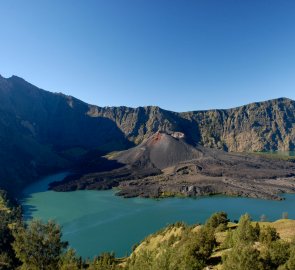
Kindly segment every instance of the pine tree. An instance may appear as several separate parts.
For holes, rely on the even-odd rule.
[[[259,251],[255,249],[249,244],[244,245],[240,244],[238,244],[233,248],[225,255],[223,257],[223,262],[222,269],[225,270],[258,270],[262,269],[262,265],[260,261],[259,260]]]
[[[53,222],[52,220],[47,223],[43,223],[39,220],[33,220],[26,226],[17,226],[13,232],[13,235],[15,239],[13,246],[16,256],[22,263],[22,269],[41,270],[56,270],[63,250],[67,247],[67,243],[61,240],[61,235],[62,237],[60,226]]]

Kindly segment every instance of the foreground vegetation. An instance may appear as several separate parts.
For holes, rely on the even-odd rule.
[[[44,223],[39,220],[34,220],[27,224],[23,222],[20,208],[6,197],[5,193],[1,192],[0,197],[0,269],[28,269],[32,270],[53,269],[73,270],[77,269],[118,270],[188,270],[209,269],[232,270],[257,270],[264,269],[295,270],[295,221],[286,219],[271,223],[267,222],[252,222],[250,216],[246,214],[241,217],[238,223],[230,223],[225,212],[214,213],[204,225],[189,226],[181,222],[171,225],[148,237],[138,245],[134,246],[132,254],[128,258],[118,259],[111,253],[102,254],[92,260],[84,260],[76,254],[74,250],[68,247],[68,243],[63,242],[61,228],[55,222],[51,221]]]

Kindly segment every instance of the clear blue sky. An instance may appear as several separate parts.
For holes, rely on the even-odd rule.
[[[0,6],[0,74],[5,77],[15,74],[44,89],[69,94],[88,102],[102,106],[115,106],[119,105],[134,106],[157,105],[169,110],[182,111],[215,108],[228,108],[255,101],[259,101],[283,96],[295,99],[295,1],[253,0],[128,0],[76,0],[67,1],[59,0],[2,0]]]

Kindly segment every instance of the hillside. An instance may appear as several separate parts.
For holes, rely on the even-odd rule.
[[[182,113],[170,112],[154,106],[137,108],[119,107],[100,107],[87,104],[73,97],[64,95],[60,93],[52,93],[41,89],[16,76],[7,79],[0,76],[0,160],[1,164],[0,173],[0,186],[11,191],[17,192],[25,185],[42,175],[64,169],[75,167],[82,159],[85,165],[90,151],[96,150],[96,156],[100,156],[112,151],[124,150],[139,144],[150,137],[158,131],[167,133],[180,132],[186,135],[185,141],[192,146],[198,145],[235,152],[271,150],[293,150],[295,139],[295,102],[285,98],[252,104],[233,109],[201,111]]]
[[[176,223],[166,227],[159,231],[149,236],[140,243],[134,247],[132,254],[120,265],[124,268],[131,269],[154,269],[156,265],[159,269],[211,269],[220,270],[243,269],[247,270],[252,269],[279,269],[292,270],[294,265],[293,256],[287,264],[290,253],[294,252],[294,242],[295,232],[294,230],[295,220],[283,219],[272,222],[261,222],[251,221],[248,215],[241,216],[239,223],[227,222],[226,218],[226,214],[221,212],[212,215],[210,219],[203,225],[198,224],[189,226],[181,222]],[[199,260],[198,264],[195,263]]]
[[[112,121],[106,118],[98,117],[93,118],[88,116],[89,105],[74,98],[60,94],[51,93],[40,89],[15,76],[8,79],[0,78],[0,160],[1,164],[0,173],[0,186],[6,189],[14,191],[40,176],[50,172],[70,167],[72,167],[75,161],[82,155],[91,149],[97,148],[104,152],[113,150],[124,149],[129,146],[130,143]]]

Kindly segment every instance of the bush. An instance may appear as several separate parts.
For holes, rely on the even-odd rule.
[[[222,269],[227,270],[258,270],[262,269],[262,265],[260,261],[259,260],[259,251],[255,249],[249,244],[244,245],[240,244],[238,245],[237,245],[233,248],[225,255],[224,255],[222,259],[223,263],[222,265]]]
[[[288,260],[285,265],[285,267],[287,270],[291,270],[295,269],[295,247],[292,247],[290,251],[290,255]]]
[[[203,226],[198,232],[192,232],[190,228],[185,228],[182,232],[182,234],[180,238],[174,236],[170,237],[167,241],[161,242],[157,248],[152,251],[145,249],[143,249],[133,254],[128,261],[126,269],[131,270],[149,270],[149,269],[153,270],[157,269],[162,270],[201,270],[206,266],[208,259],[209,259],[216,244],[214,229],[210,227]]]
[[[114,270],[117,268],[116,261],[114,253],[102,253],[101,255],[96,258],[94,258],[93,263],[89,266],[89,270]]]
[[[58,265],[58,269],[61,270],[77,270],[81,269],[82,260],[76,256],[76,254],[74,250],[72,249],[68,249],[65,253],[61,255]]]
[[[263,227],[263,228],[260,233],[259,240],[261,242],[266,244],[270,244],[269,243],[280,239],[279,235],[276,230],[275,228],[268,226],[267,227]]]
[[[244,215],[240,217],[238,228],[234,231],[233,236],[233,238],[234,244],[239,243],[252,243],[258,240],[259,236],[259,232],[255,226],[255,228],[252,226],[250,216],[247,214]]]
[[[6,192],[0,189],[0,269],[15,269],[20,263],[15,256],[14,250],[12,248],[12,244],[14,239],[11,228],[17,224],[21,222],[21,211],[20,207],[18,207],[8,199]]]
[[[60,257],[63,251],[67,246],[66,242],[61,241],[61,231],[60,226],[53,222],[52,220],[47,223],[43,223],[39,220],[32,220],[27,227],[21,225],[16,227],[13,233],[15,240],[13,244],[13,248],[15,252],[16,256],[22,263],[22,269],[42,270],[45,269],[50,270],[50,269],[54,270],[57,269]]]
[[[211,227],[218,230],[218,231],[222,231],[226,230],[227,226],[229,220],[227,214],[224,212],[218,212],[214,214],[206,221],[205,226]]]
[[[264,268],[266,270],[270,269],[268,270],[276,269],[280,266],[285,264],[288,260],[290,256],[290,244],[282,241],[275,241],[270,243],[269,243],[262,252],[261,256],[263,260]]]

